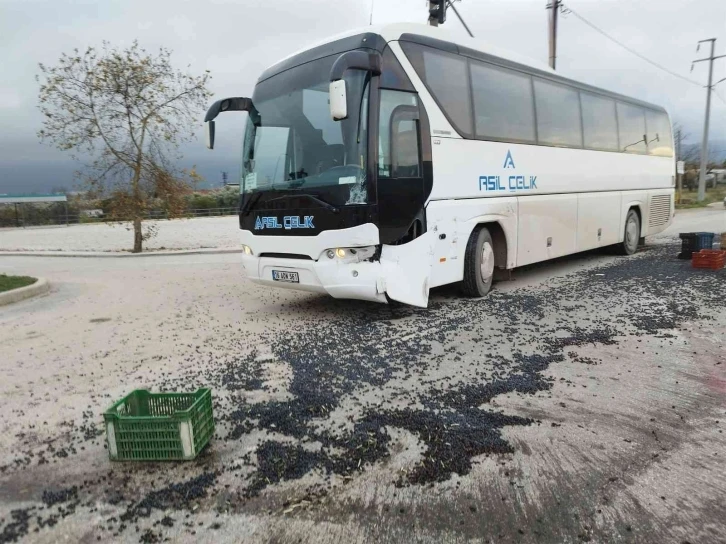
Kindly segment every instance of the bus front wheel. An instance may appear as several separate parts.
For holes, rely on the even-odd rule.
[[[489,231],[486,227],[481,227],[473,232],[469,239],[466,250],[464,266],[464,276],[460,286],[464,294],[469,297],[483,297],[491,290],[495,266],[494,245]]]
[[[618,252],[623,255],[633,255],[637,250],[640,238],[640,232],[641,228],[640,221],[638,214],[632,207],[627,213],[624,229],[624,238],[622,243],[617,245]]]

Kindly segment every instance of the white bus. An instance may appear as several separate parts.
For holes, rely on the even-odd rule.
[[[509,269],[603,246],[617,246],[623,254],[633,254],[644,237],[665,230],[674,215],[675,164],[670,121],[664,108],[562,77],[554,71],[464,37],[452,37],[440,28],[409,24],[397,24],[348,33],[284,59],[261,74],[251,98],[229,98],[213,103],[206,116],[208,147],[213,148],[215,116],[224,111],[248,111],[242,154],[240,221],[244,269],[251,280],[266,285],[326,293],[335,297],[385,302],[393,300],[425,308],[431,288],[458,282],[466,296],[482,297],[490,290],[495,269]]]

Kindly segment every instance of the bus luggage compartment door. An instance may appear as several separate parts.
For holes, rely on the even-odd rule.
[[[380,261],[383,269],[385,281],[385,290],[390,299],[407,304],[419,307],[427,307],[429,294],[429,279],[433,262],[434,252],[438,237],[435,232],[430,231],[410,242],[397,246],[383,245]]]

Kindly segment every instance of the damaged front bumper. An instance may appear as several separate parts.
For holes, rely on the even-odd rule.
[[[276,251],[265,251],[261,257],[253,253],[268,244],[270,237],[260,244],[260,237],[244,236],[244,243],[252,249],[252,254],[242,254],[242,263],[247,276],[253,282],[273,287],[299,290],[329,294],[335,298],[364,300],[385,303],[390,299],[415,306],[426,307],[428,303],[429,277],[433,259],[435,238],[434,233],[426,233],[413,241],[399,246],[383,245],[376,255],[363,259],[341,259],[336,255],[330,257],[329,252],[335,248],[373,247],[359,243],[364,240],[370,241],[370,237],[339,237],[332,246],[333,239],[321,244],[294,238],[286,245],[277,237],[274,242]],[[279,281],[273,278],[281,276],[280,272],[287,281]],[[288,251],[278,251],[284,247]],[[292,278],[298,281],[288,281]]]
[[[256,283],[276,287],[322,293],[326,293],[336,298],[359,299],[386,303],[385,288],[381,281],[380,262],[340,263],[326,258],[316,261],[299,259],[258,257],[244,255],[242,259],[243,265],[248,278]],[[273,280],[273,271],[295,273],[300,282],[295,283]]]

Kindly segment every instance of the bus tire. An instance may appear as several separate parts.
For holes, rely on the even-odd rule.
[[[485,296],[490,291],[493,281],[495,260],[494,255],[494,245],[489,231],[485,226],[475,230],[471,235],[467,244],[465,256],[463,281],[461,283],[461,290],[465,296],[477,298]]]
[[[623,242],[617,245],[617,250],[620,255],[633,255],[637,250],[640,239],[640,228],[641,230],[640,220],[638,214],[633,207],[631,208],[626,216],[626,219],[624,227],[624,237]]]

